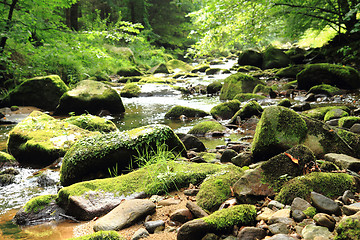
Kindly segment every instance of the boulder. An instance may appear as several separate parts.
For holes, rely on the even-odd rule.
[[[332,96],[341,93],[341,90],[338,88],[337,87],[326,84],[320,84],[322,85],[318,85],[311,87],[307,94],[311,93],[316,94],[323,94],[328,96]]]
[[[338,124],[338,126],[342,128],[346,128],[350,129],[354,124],[359,123],[360,123],[360,117],[356,116],[346,116],[348,117],[343,117],[339,119]]]
[[[133,156],[137,156],[145,151],[154,151],[163,144],[167,145],[167,149],[180,153],[185,153],[185,148],[181,141],[169,127],[164,125],[149,125],[143,127],[121,132],[113,132],[86,138],[80,141],[76,142],[64,157],[60,173],[60,180],[62,185],[66,186],[80,181],[92,179],[97,176],[108,175],[110,168],[114,167],[120,172],[126,169],[132,162]]]
[[[302,143],[306,136],[308,127],[306,125],[305,121],[294,111],[284,107],[278,106],[271,106],[265,109],[257,126],[252,145],[252,153],[256,161],[266,160],[278,154],[283,152],[296,145]]]
[[[180,134],[177,134],[180,139],[183,143],[186,149],[187,150],[191,150],[197,152],[206,152],[206,148],[204,144],[196,137],[190,134],[184,134],[178,133]]]
[[[296,64],[300,64],[304,62],[306,53],[307,53],[306,50],[298,47],[294,47],[296,48],[292,48],[285,52],[290,58],[291,62],[295,63]]]
[[[342,215],[340,207],[337,202],[323,195],[316,192],[311,192],[310,197],[312,204],[317,210],[317,212],[331,214],[329,215],[334,214],[338,216]],[[314,217],[315,218],[316,214]]]
[[[177,235],[177,240],[190,240],[188,239],[196,240],[200,240],[209,232],[214,231],[212,227],[202,219],[196,219],[183,224],[179,229]]]
[[[247,65],[254,66],[261,68],[263,63],[263,58],[262,54],[256,51],[252,50],[245,50],[247,51],[243,51],[239,56],[238,60],[238,64],[241,66]]]
[[[290,105],[292,105],[290,100],[287,98],[283,98],[285,99],[281,99],[278,103],[277,105],[280,106],[286,107],[288,108],[292,106]]]
[[[126,97],[128,98],[137,97],[139,96],[141,92],[141,88],[135,83],[128,83],[122,88],[120,93],[121,97]]]
[[[52,163],[60,157],[64,156],[67,150],[79,139],[84,137],[98,135],[100,132],[91,132],[64,121],[58,120],[44,113],[37,111],[33,111],[30,115],[18,124],[10,131],[7,146],[7,151],[13,155],[21,164],[33,164],[44,167]]]
[[[196,136],[203,136],[212,135],[215,133],[224,135],[226,131],[226,127],[225,127],[218,122],[217,121],[213,121],[209,120],[211,121],[206,121],[196,124],[188,133],[188,134],[192,134]]]
[[[206,92],[207,90],[207,94],[214,94],[220,92],[220,91],[222,87],[222,83],[219,81],[215,81],[213,82],[208,85],[207,84]]]
[[[170,74],[170,71],[166,65],[167,64],[161,63],[152,68],[148,71],[151,74],[155,74],[159,73]]]
[[[120,68],[117,72],[117,75],[125,77],[138,76],[140,76],[144,74],[136,67],[122,67],[124,68]]]
[[[290,63],[290,57],[283,52],[282,50],[274,48],[275,47],[269,47],[264,51],[263,56],[263,61],[262,68],[265,69],[278,68],[282,68],[287,67]]]
[[[17,166],[18,164],[18,163],[15,158],[11,155],[5,152],[1,151],[0,152],[0,169],[4,167]]]
[[[23,81],[23,82],[11,91],[10,91],[8,95],[2,102],[3,105],[34,106],[42,109],[49,110],[54,110],[58,104],[60,98],[64,93],[68,91],[68,88],[58,75],[48,75],[50,76],[37,77]]]
[[[302,112],[301,114],[307,117],[313,118],[319,120],[324,120],[324,118],[327,112],[334,109],[340,109],[345,111],[349,113],[350,113],[350,109],[348,107],[344,106],[325,106],[327,107],[322,107],[316,108]]]
[[[360,240],[360,214],[358,213],[351,216],[346,217],[342,218],[338,225],[337,224],[336,229],[337,235],[335,239],[338,240]]]
[[[341,169],[341,170],[348,169],[355,172],[359,172],[360,170],[360,159],[355,158],[344,154],[330,153],[328,153],[324,155],[324,158],[325,160],[333,163]]]
[[[257,84],[261,84],[261,81],[251,76],[247,75],[243,73],[238,73],[231,75],[224,80],[224,83],[221,89],[220,95],[220,99],[223,100],[230,100],[234,98],[237,94],[242,93],[252,93],[254,89]]]
[[[310,224],[306,226],[305,226],[301,233],[305,240],[306,239],[314,239],[317,237],[323,237],[326,239],[333,239],[333,235],[329,230],[328,228],[320,226],[317,226]]]
[[[183,115],[187,117],[193,118],[194,117],[204,117],[209,115],[208,113],[202,110],[191,108],[189,107],[181,106],[178,105],[173,107],[165,114],[165,118],[172,119],[178,119]]]
[[[329,121],[333,119],[338,119],[340,118],[349,116],[349,113],[341,109],[332,109],[330,110],[325,114],[324,119],[325,122]]]
[[[208,68],[207,70],[206,68],[205,74],[208,75],[212,75],[219,74],[225,69],[217,68]]]
[[[291,66],[279,69],[275,74],[276,77],[283,78],[293,78],[295,79],[298,73],[302,71],[305,67],[304,65],[295,65]]]
[[[299,89],[309,90],[311,87],[325,83],[329,85],[335,86],[341,89],[350,89],[348,90],[356,89],[360,87],[360,75],[358,71],[351,67],[340,65],[331,64],[325,63],[321,63],[317,64],[311,64],[306,66],[304,70],[300,72],[297,76],[298,84]]]
[[[114,123],[110,120],[89,114],[82,114],[84,115],[74,116],[70,117],[63,120],[65,122],[72,124],[81,128],[84,129],[95,132],[100,132],[105,133],[107,132],[118,131],[118,129]]]
[[[170,71],[181,70],[179,71],[187,72],[191,72],[193,69],[194,68],[190,65],[180,60],[174,59],[172,59],[166,63],[166,65]]]
[[[241,119],[239,120],[243,120],[253,117],[251,116],[255,116],[260,117],[263,111],[263,109],[260,105],[260,104],[255,101],[251,101],[247,103],[239,110],[233,115],[229,123],[232,124],[237,124],[239,118]]]
[[[240,102],[237,100],[232,100],[227,102],[221,103],[215,106],[211,109],[210,113],[213,117],[213,118],[221,120],[230,119],[240,108]]]
[[[257,100],[265,99],[266,97],[261,95],[250,93],[242,93],[235,95],[234,100],[240,100],[238,101],[243,102],[254,99]]]
[[[194,66],[192,71],[191,69],[192,74],[193,73],[200,72],[205,72],[209,67],[210,69],[210,65],[208,64],[201,64]]]
[[[112,113],[121,113],[125,111],[122,101],[118,93],[108,85],[100,82],[89,80],[83,80],[78,83],[75,88],[63,94],[61,98],[58,106],[54,114],[67,114],[70,112],[74,112],[77,114],[81,114],[87,112],[92,114],[96,114],[102,110],[107,110]]]

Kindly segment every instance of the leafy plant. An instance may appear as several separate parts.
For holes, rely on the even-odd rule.
[[[119,176],[118,166],[117,162],[116,165],[114,167],[110,168],[108,168],[108,170],[110,177],[115,177]]]

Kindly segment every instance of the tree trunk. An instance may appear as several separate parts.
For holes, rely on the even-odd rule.
[[[79,2],[74,3],[76,4],[71,5],[71,7],[65,10],[66,18],[66,25],[71,29],[77,31],[79,30],[78,18],[79,16]]]
[[[5,36],[2,37],[0,41],[0,53],[1,55],[4,51],[6,44],[7,38],[8,40],[7,33],[9,32],[12,19],[13,15],[13,12],[18,1],[19,0],[13,0],[10,6],[10,7],[7,20],[6,19],[5,32]]]

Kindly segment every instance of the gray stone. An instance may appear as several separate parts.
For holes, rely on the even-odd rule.
[[[292,211],[297,210],[304,211],[310,207],[311,207],[311,204],[305,200],[301,198],[297,197],[295,197],[291,205],[291,209]]]
[[[181,203],[181,200],[179,199],[171,198],[167,198],[169,199],[162,200],[158,202],[158,205],[161,206],[166,206],[177,205]]]
[[[268,222],[268,224],[283,223],[287,225],[296,226],[296,223],[292,218],[288,217],[271,217]]]
[[[360,124],[359,123],[355,123],[350,129],[350,133],[351,132],[359,134],[360,132]]]
[[[356,212],[360,212],[360,207],[357,207],[349,205],[344,205],[342,208],[343,214],[346,214],[344,215],[348,216],[358,213]]]
[[[278,209],[282,209],[286,206],[285,205],[277,201],[273,200],[271,201],[270,201],[267,207],[272,208],[274,207]]]
[[[198,193],[200,189],[186,189],[185,191],[184,189],[184,194],[188,196],[196,196]]]
[[[297,210],[293,210],[291,213],[292,218],[297,222],[300,222],[307,218],[307,217],[304,213],[303,211],[299,210],[295,209]]]
[[[95,232],[105,230],[119,230],[131,225],[135,222],[144,217],[154,212],[156,207],[154,203],[148,200],[138,199],[128,200],[123,202],[115,208],[110,212],[98,220],[96,222],[93,228]]]
[[[148,221],[144,223],[144,226],[148,232],[152,234],[152,233],[160,231],[163,231],[165,228],[165,222],[162,220],[158,220],[154,221]]]
[[[321,194],[315,192],[311,192],[310,196],[312,203],[312,205],[316,208],[318,212],[326,213],[330,214],[341,215],[341,210],[339,206],[336,202],[329,198],[324,196]]]
[[[265,230],[261,228],[257,227],[245,227],[238,233],[237,238],[237,239],[246,240],[263,239],[267,234]]]
[[[328,125],[337,127],[338,125],[339,119],[332,119],[328,121],[326,121],[326,125],[327,123]]]
[[[188,239],[195,240],[201,240],[206,234],[212,230],[213,230],[211,226],[201,219],[196,219],[191,221],[190,221],[182,225],[178,231],[177,238],[177,240],[190,240]]]
[[[132,240],[138,240],[144,238],[146,238],[150,235],[148,231],[144,228],[141,228],[137,230],[133,235],[131,239]]]
[[[326,227],[331,231],[333,231],[335,227],[336,221],[333,217],[327,214],[323,213],[317,213],[313,218],[317,224],[317,225],[321,226]]]
[[[312,225],[311,224],[306,226],[305,226],[303,230],[302,231],[303,238],[307,240],[313,240],[315,237],[320,236],[328,238],[332,238],[333,236],[329,229],[325,227]]]
[[[185,146],[185,147],[187,150],[191,150],[197,152],[205,152],[206,150],[206,148],[204,144],[196,137],[190,134],[177,134],[178,136]]]
[[[324,155],[324,159],[328,161],[332,162],[342,169],[348,169],[356,172],[360,171],[360,159],[355,158],[344,154],[330,153]]]
[[[237,152],[231,149],[226,149],[223,153],[220,159],[220,162],[224,163],[227,162],[231,162],[232,158],[236,156],[237,156]]]
[[[195,218],[200,218],[208,216],[208,214],[200,207],[195,203],[194,203],[190,201],[189,200],[186,204],[187,209],[188,208]]]
[[[274,223],[276,224],[272,224],[268,226],[269,230],[273,235],[279,234],[283,233],[281,234],[289,234],[290,232],[290,231],[287,226],[287,224],[283,223]]]
[[[170,215],[170,220],[176,222],[184,223],[193,219],[193,216],[190,210],[188,209],[178,209]]]
[[[285,234],[277,234],[269,238],[267,239],[269,240],[296,240],[298,239]]]
[[[242,152],[240,153],[231,159],[231,162],[235,165],[239,167],[242,167],[251,165],[253,162],[252,153],[250,152]]]
[[[352,203],[355,199],[355,197],[353,193],[349,190],[346,190],[343,195],[342,198],[343,203],[347,205]]]

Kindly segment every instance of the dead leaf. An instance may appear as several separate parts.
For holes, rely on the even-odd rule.
[[[299,164],[299,160],[295,158],[288,153],[285,152],[284,154],[289,157],[292,161],[293,162],[297,164]]]

